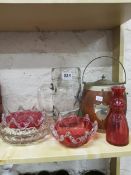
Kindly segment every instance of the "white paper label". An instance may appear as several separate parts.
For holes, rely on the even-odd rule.
[[[70,72],[65,71],[63,72],[62,73],[62,79],[65,80],[72,80],[72,73]]]
[[[96,96],[96,101],[98,101],[102,102],[103,101],[103,97],[101,96]]]

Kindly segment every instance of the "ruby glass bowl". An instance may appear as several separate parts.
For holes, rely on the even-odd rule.
[[[87,143],[94,134],[96,133],[98,126],[96,121],[93,123],[92,123],[87,115],[84,117],[80,117],[75,114],[68,114],[70,115],[66,115],[66,117],[61,117],[57,120],[55,124],[52,124],[50,128],[53,136],[62,144],[68,147],[78,147],[83,145]]]
[[[26,144],[34,142],[44,138],[48,133],[48,124],[46,120],[45,113],[33,109],[31,110],[19,110],[15,112],[10,113],[7,115],[3,114],[2,119],[2,121],[0,125],[0,130],[2,138],[5,141],[14,144]]]

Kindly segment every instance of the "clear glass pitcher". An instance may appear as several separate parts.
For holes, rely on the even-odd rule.
[[[79,95],[81,88],[81,73],[80,68],[76,67],[69,67],[65,68],[52,68],[52,82],[53,96],[53,100],[54,108],[59,111],[61,115],[63,115],[73,110],[77,110],[75,109],[79,108]]]
[[[45,110],[48,115],[50,116],[54,116],[54,118],[58,118],[60,113],[61,117],[62,116],[71,111],[77,110],[79,107],[79,101],[78,99],[79,93],[81,89],[81,75],[80,68],[76,67],[72,68],[66,67],[68,68],[52,68],[52,83],[50,84],[42,85],[39,90],[38,96],[41,109],[41,110]]]

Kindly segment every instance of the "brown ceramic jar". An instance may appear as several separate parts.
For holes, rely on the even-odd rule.
[[[106,118],[108,114],[109,110],[109,108],[112,96],[111,89],[113,82],[110,81],[104,78],[106,77],[102,76],[102,79],[92,83],[85,83],[84,86],[81,101],[80,105],[81,109],[83,115],[88,114],[92,122],[93,122],[96,120],[98,123],[98,131],[101,132],[105,132],[106,122]],[[126,100],[126,93],[125,96],[125,102],[127,105]]]

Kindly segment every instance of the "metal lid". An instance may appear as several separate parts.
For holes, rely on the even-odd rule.
[[[105,75],[103,74],[100,80],[97,80],[95,83],[94,81],[95,85],[99,86],[102,85],[111,85],[115,83],[116,82],[112,82],[111,80],[106,79]]]
[[[105,75],[102,75],[101,79],[94,82],[90,82],[86,83],[84,81],[84,85],[87,87],[96,86],[104,86],[113,85],[117,85],[121,83],[117,82],[114,82],[110,80],[106,79]]]

